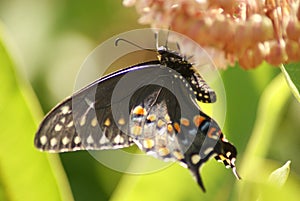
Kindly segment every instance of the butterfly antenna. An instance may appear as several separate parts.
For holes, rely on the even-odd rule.
[[[119,42],[122,41],[134,46],[143,50],[153,51],[152,52],[154,51],[155,53],[155,50],[145,48],[138,45],[137,44],[125,39],[121,38],[117,38],[115,41],[115,46],[118,46]]]
[[[169,36],[170,32],[168,28],[166,39],[165,46],[165,47],[168,51],[168,44]]]
[[[155,32],[154,37],[155,37],[156,47],[157,51],[159,49],[158,38],[158,34],[159,33]]]
[[[176,42],[176,45],[179,53],[181,53],[181,49],[179,44],[180,43]]]

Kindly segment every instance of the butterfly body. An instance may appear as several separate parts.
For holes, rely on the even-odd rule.
[[[200,175],[200,168],[210,157],[214,157],[235,170],[236,149],[225,138],[216,122],[202,111],[196,101],[212,103],[216,101],[216,95],[186,58],[175,52],[169,51],[165,47],[157,50],[158,60],[138,64],[103,77],[97,80],[65,100],[48,113],[37,131],[34,142],[38,149],[51,152],[61,152],[81,150],[93,150],[114,149],[126,147],[136,144],[143,151],[159,159],[170,161],[178,161],[185,164],[191,171],[200,186],[204,191],[204,187]]]

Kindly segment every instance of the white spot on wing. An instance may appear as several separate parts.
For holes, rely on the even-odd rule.
[[[90,134],[89,137],[87,139],[87,143],[90,144],[94,143],[94,140]]]
[[[65,117],[63,117],[60,121],[63,123],[65,123]]]
[[[104,134],[103,134],[99,142],[101,144],[105,144],[109,142],[109,141]]]
[[[80,121],[80,126],[84,126],[86,122],[86,116],[85,115],[83,116],[82,117]]]
[[[70,121],[67,126],[69,128],[73,126],[73,121]]]
[[[62,125],[58,124],[56,124],[55,128],[53,129],[57,132],[61,131],[62,127]]]
[[[94,127],[96,126],[98,122],[96,117],[94,117],[91,122],[91,126]]]
[[[67,145],[70,141],[70,140],[66,135],[62,140],[63,145]]]
[[[70,111],[70,107],[68,106],[63,106],[61,109],[62,114],[66,114]]]
[[[194,154],[193,156],[192,154],[191,160],[194,165],[198,163],[200,160],[201,159],[199,155],[198,154]]]
[[[122,136],[118,135],[114,138],[114,142],[117,144],[121,144],[124,143],[124,138]]]
[[[40,142],[43,146],[44,145],[46,144],[48,139],[46,139],[48,138],[44,135],[40,137]]]
[[[74,143],[77,145],[81,142],[81,138],[78,136],[77,135],[74,139]]]
[[[208,148],[204,151],[204,154],[207,155],[214,149],[211,147],[210,147]]]
[[[50,144],[52,147],[58,144],[56,143],[58,142],[56,138],[52,138],[50,141]]]

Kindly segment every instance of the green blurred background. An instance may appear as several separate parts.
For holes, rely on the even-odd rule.
[[[225,126],[223,130],[229,140],[235,144],[239,152],[237,166],[244,180],[236,182],[232,173],[214,160],[209,161],[201,171],[208,192],[204,194],[196,184],[187,170],[176,164],[159,172],[145,175],[128,175],[114,171],[101,165],[85,151],[60,154],[58,159],[56,155],[38,152],[33,146],[33,139],[38,124],[42,118],[41,110],[46,113],[61,100],[72,93],[77,73],[86,56],[99,44],[114,35],[122,32],[145,27],[137,23],[138,16],[133,8],[122,7],[122,1],[98,0],[81,1],[77,0],[0,0],[1,43],[0,78],[0,126],[1,132],[0,137],[0,200],[74,200],[79,201],[114,200],[176,200],[180,201],[191,200],[295,200],[299,198],[300,180],[300,126],[299,122],[300,106],[287,87],[279,69],[265,64],[254,70],[245,71],[236,66],[221,72],[225,87],[227,99],[227,110]],[[266,181],[269,174],[289,160],[292,160],[290,176],[282,189],[270,186]]]

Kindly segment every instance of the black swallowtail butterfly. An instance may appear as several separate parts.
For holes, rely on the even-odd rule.
[[[166,46],[157,47],[158,59],[135,65],[102,77],[63,101],[48,113],[40,125],[34,140],[35,146],[42,151],[57,152],[64,152],[80,150],[97,150],[123,148],[135,144],[142,150],[158,159],[179,161],[189,169],[195,177],[200,187],[205,191],[200,174],[200,168],[209,158],[214,157],[219,161],[223,162],[225,166],[232,169],[235,175],[239,179],[235,166],[237,152],[235,147],[226,140],[217,123],[200,109],[196,101],[211,103],[216,102],[216,94],[208,85],[193,66],[186,58],[175,51],[168,50]],[[124,82],[130,80],[131,84]],[[122,90],[117,90],[117,86]]]

